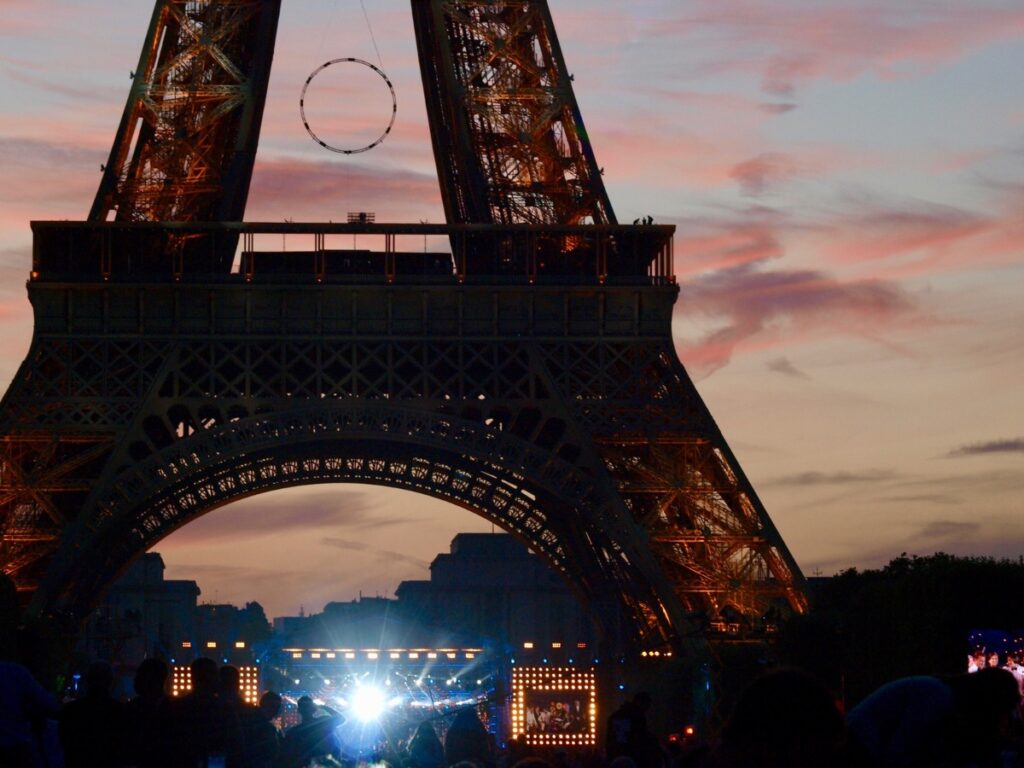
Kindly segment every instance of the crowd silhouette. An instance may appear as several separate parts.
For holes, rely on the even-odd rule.
[[[372,761],[387,768],[823,768],[1024,768],[1021,734],[1021,691],[1013,674],[995,667],[960,676],[903,678],[882,686],[844,715],[831,693],[815,678],[797,669],[776,669],[757,678],[746,688],[714,739],[658,739],[647,722],[655,702],[642,691],[613,711],[605,723],[604,751],[532,747],[517,738],[500,750],[472,707],[461,708],[450,721],[442,741],[430,719],[420,723],[407,742]],[[282,696],[267,691],[257,707],[243,700],[238,668],[201,658],[191,664],[192,691],[177,697],[167,695],[169,668],[154,658],[141,663],[134,678],[135,697],[121,703],[111,694],[114,678],[109,664],[93,663],[84,674],[81,697],[60,706],[19,663],[0,662],[0,766],[7,768],[249,768],[302,768],[310,766],[353,766],[358,761],[346,755],[337,734],[343,715],[305,696],[296,701],[300,722],[282,733],[275,722],[282,708]]]

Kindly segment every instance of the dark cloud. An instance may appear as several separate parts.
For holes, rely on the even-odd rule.
[[[942,243],[951,237],[956,237],[981,231],[992,221],[974,211],[950,205],[916,200],[886,200],[872,196],[870,192],[860,190],[840,196],[840,204],[848,207],[853,213],[851,223],[862,230],[866,236],[876,238],[900,238],[908,240],[910,245],[920,247],[934,241]]]
[[[944,520],[931,521],[923,526],[917,535],[923,539],[937,539],[958,538],[971,536],[981,531],[982,527],[980,523]]]
[[[769,114],[776,115],[784,114],[797,109],[798,105],[791,102],[783,102],[779,103],[763,103],[758,105],[758,109]]]
[[[16,246],[4,248],[0,248],[0,268],[9,266],[13,264],[19,268],[23,267],[27,270],[31,264],[32,252],[32,246],[27,244],[23,246]]]
[[[776,97],[785,98],[790,98],[794,95],[796,88],[796,82],[811,76],[815,69],[815,62],[813,56],[794,54],[777,56],[770,59],[765,66],[762,79],[762,87],[766,94]]]
[[[19,137],[0,137],[0,164],[9,167],[42,164],[66,169],[78,165],[95,162],[102,155],[97,154],[99,148],[84,147],[72,144],[51,142]],[[97,184],[99,179],[97,165]]]
[[[768,362],[767,367],[769,370],[789,377],[810,380],[812,377],[805,372],[799,369],[786,357],[779,357]]]
[[[230,566],[210,564],[181,564],[167,563],[164,577],[174,580],[192,580],[197,582],[202,594],[201,602],[225,602],[240,605],[253,600],[262,602],[268,610],[273,610],[267,600],[273,601],[277,595],[286,594],[302,598],[312,584],[320,585],[324,574],[310,570],[282,570],[254,567]]]
[[[946,454],[946,458],[953,458],[1004,453],[1024,453],[1024,438],[1016,438],[1012,439],[1003,439],[964,445],[950,451]]]
[[[799,167],[790,155],[772,152],[759,155],[734,166],[730,173],[731,178],[737,181],[745,194],[756,196],[763,194],[773,185],[793,177],[799,172]]]
[[[6,296],[11,295],[22,297],[25,292],[25,283],[29,276],[32,263],[32,245],[26,245],[22,247],[12,247],[0,249],[0,295]]]
[[[1024,485],[1024,472],[1018,470],[988,469],[975,472],[968,472],[956,474],[947,473],[907,479],[895,484],[893,489],[906,489],[916,496],[918,493],[946,495],[956,495],[966,498],[983,496],[991,499],[993,495],[1004,494],[1016,496]]]
[[[825,473],[813,471],[769,480],[767,484],[773,485],[811,487],[839,485],[853,485],[891,481],[897,477],[896,473],[890,470],[872,469],[859,472],[842,471],[831,473]]]
[[[16,137],[0,137],[0,166],[7,176],[6,183],[0,186],[0,201],[4,208],[24,209],[30,218],[51,219],[84,214],[100,180],[100,164],[106,161],[109,147],[89,146],[69,142],[63,143]]]
[[[993,178],[986,176],[980,176],[979,181],[980,185],[989,190],[1019,201],[1024,199],[1024,182]],[[1004,153],[1013,159],[1024,161],[1024,147]]]
[[[344,550],[363,553],[374,556],[387,558],[389,560],[408,564],[424,570],[429,568],[429,562],[398,552],[377,548],[365,542],[330,537],[321,539],[322,544]]]
[[[384,515],[374,504],[370,494],[357,491],[340,490],[330,493],[309,493],[300,495],[275,493],[243,500],[214,511],[186,525],[174,534],[174,545],[232,539],[262,537],[286,530],[340,527],[368,531],[408,523],[410,519]]]
[[[124,89],[97,89],[93,87],[86,88],[78,84],[71,84],[62,81],[39,76],[15,66],[7,66],[6,71],[11,80],[15,81],[39,91],[55,94],[69,101],[108,104],[115,101],[119,98],[123,98],[128,89],[127,84]]]
[[[884,502],[902,504],[908,504],[925,503],[945,505],[954,505],[962,503],[962,498],[952,494],[923,494],[909,495],[889,496],[880,498],[879,501]]]

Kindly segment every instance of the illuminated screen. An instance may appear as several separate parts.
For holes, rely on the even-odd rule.
[[[589,694],[585,692],[561,692],[527,691],[525,697],[525,730],[527,734],[545,733],[550,734],[581,734],[589,731],[590,719],[588,715],[589,705]]]
[[[513,669],[512,676],[513,693],[512,714],[513,735],[520,736],[528,745],[593,746],[596,742],[596,684],[593,670],[582,670],[574,668],[540,668],[522,667]]]
[[[991,629],[979,629],[971,631],[968,638],[968,650],[966,662],[968,672],[974,672],[987,667],[996,667],[1006,669],[1015,674],[1024,687],[1024,629],[1009,630]]]

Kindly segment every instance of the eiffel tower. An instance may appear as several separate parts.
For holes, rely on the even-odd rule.
[[[545,0],[411,0],[418,52],[447,224],[242,223],[273,55],[280,0],[157,0],[126,107],[91,213],[84,222],[33,222],[34,252],[28,291],[36,321],[31,348],[0,405],[0,564],[34,618],[75,623],[128,564],[172,531],[214,508],[252,494],[302,484],[351,481],[411,489],[464,507],[518,536],[562,574],[600,623],[625,616],[631,648],[682,648],[693,635],[763,631],[775,614],[806,609],[802,575],[675,353],[670,322],[678,292],[672,262],[673,227],[617,225],[580,113]],[[399,247],[427,234],[448,236],[452,253],[426,254]],[[283,235],[304,236],[313,246],[304,252],[274,250]],[[355,234],[384,245],[377,251],[334,247]]]

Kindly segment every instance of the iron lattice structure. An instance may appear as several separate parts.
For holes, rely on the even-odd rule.
[[[413,0],[412,6],[432,137],[447,219],[451,223],[512,224],[607,224],[615,221],[573,91],[547,3],[530,0]]]
[[[102,221],[34,223],[35,249],[30,293],[36,324],[30,352],[0,405],[0,563],[36,614],[81,619],[107,584],[140,553],[201,514],[253,493],[304,483],[356,481],[408,488],[462,505],[519,536],[558,569],[612,632],[613,616],[625,616],[631,641],[641,647],[682,646],[697,628],[762,630],[778,610],[804,610],[800,572],[677,357],[670,332],[677,289],[672,270],[671,227],[576,224],[613,218],[580,125],[545,3],[413,2],[439,165],[454,163],[440,178],[453,223],[440,225],[196,223],[173,205],[163,222]],[[534,161],[555,145],[560,162],[530,167],[576,171],[546,176],[529,194],[548,194],[543,206],[525,205],[524,176],[493,165],[496,129],[438,131],[439,113],[466,114],[439,67],[456,51],[481,53],[487,34],[492,54],[484,70],[511,93],[529,67],[503,62],[517,48],[534,51],[540,82],[557,85],[560,101],[546,102],[547,128],[503,146],[513,156],[532,147]],[[396,242],[428,234],[449,235],[453,254],[403,253]],[[544,210],[555,224],[488,224],[493,204],[505,210]],[[230,178],[239,134],[229,130],[219,137],[217,178]],[[383,239],[384,251],[331,250],[327,241],[356,234]],[[150,44],[168,6],[240,9],[248,3],[158,3]],[[285,235],[308,237],[312,250],[274,251]],[[246,169],[220,193],[237,201],[249,182]],[[169,167],[166,186],[187,185],[190,164]],[[187,89],[181,114],[193,114],[205,97]],[[259,3],[268,15],[250,30],[265,30],[276,20],[277,4]],[[576,148],[560,143],[570,119]],[[259,44],[268,67],[272,36]],[[459,145],[455,159],[444,153],[447,140]],[[196,216],[225,217],[215,206]],[[125,144],[130,119],[114,146]],[[514,104],[508,116],[530,111]]]
[[[243,217],[255,157],[273,53],[281,0],[159,0],[155,8],[121,123],[89,217],[91,221],[235,221]]]

